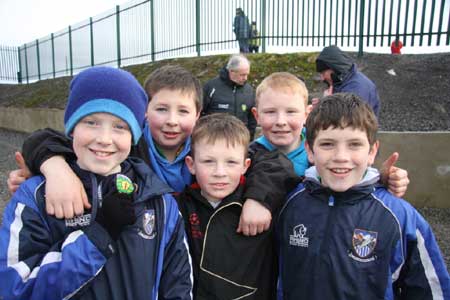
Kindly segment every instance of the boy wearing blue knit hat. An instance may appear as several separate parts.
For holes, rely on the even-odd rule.
[[[81,216],[68,220],[57,219],[45,213],[45,185],[43,176],[35,176],[26,181],[13,196],[4,212],[3,224],[0,230],[0,299],[60,299],[73,297],[87,299],[191,299],[192,273],[188,250],[186,245],[183,222],[174,199],[168,192],[170,188],[158,178],[142,160],[128,158],[132,143],[136,144],[142,134],[148,98],[137,80],[128,72],[108,67],[93,67],[78,74],[71,83],[69,98],[64,117],[66,134],[72,138],[75,157],[67,163],[81,180],[88,195],[91,209]]]

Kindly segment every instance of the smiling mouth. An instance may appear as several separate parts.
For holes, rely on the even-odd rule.
[[[348,168],[333,168],[329,170],[334,173],[339,175],[344,174],[346,174],[350,172],[352,170]]]
[[[176,137],[180,134],[177,132],[163,132],[164,135],[170,138]]]
[[[103,158],[103,157],[107,157],[111,156],[114,152],[108,152],[102,151],[90,150],[95,156]]]

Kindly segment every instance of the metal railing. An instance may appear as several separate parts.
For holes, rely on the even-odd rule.
[[[389,47],[393,40],[401,41],[404,46],[415,47],[450,46],[450,1],[445,0],[259,0],[147,0],[131,2],[47,36],[17,48],[0,46],[0,80],[26,82],[71,75],[93,65],[111,65],[119,67],[170,58],[237,52],[238,46],[232,29],[235,10],[240,6],[251,21],[255,21],[260,32],[262,52],[315,51],[321,47],[333,44],[361,53],[366,49]]]

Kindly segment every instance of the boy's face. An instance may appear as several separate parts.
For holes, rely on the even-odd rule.
[[[345,191],[359,183],[363,177],[368,167],[373,164],[378,148],[378,141],[371,148],[370,146],[366,132],[359,129],[355,129],[351,127],[342,128],[333,128],[329,127],[328,129],[319,131],[313,145],[313,149],[306,145],[309,160],[315,165],[322,181],[322,184],[334,191],[341,192]]]
[[[176,90],[162,89],[152,96],[151,100],[148,106],[146,115],[148,123],[150,127],[152,137],[154,141],[167,158],[175,157],[175,154],[181,146],[191,134],[194,126],[199,116],[195,103],[194,96],[188,93],[182,93]]]
[[[72,134],[74,151],[77,157],[77,163],[81,169],[87,170],[97,174],[105,176],[119,172],[121,170],[120,165],[128,156],[131,148],[132,136],[131,132],[127,123],[121,119],[113,115],[106,113],[95,113],[85,117],[78,122],[74,129]]]
[[[221,200],[232,193],[239,185],[241,175],[245,173],[250,164],[250,159],[244,157],[247,151],[244,146],[239,144],[234,146],[228,145],[224,139],[218,140],[213,144],[206,143],[206,139],[196,142],[194,157],[186,156],[186,163],[191,173],[196,176],[197,182],[202,190],[202,194],[207,200],[216,202]]]
[[[298,94],[294,94],[275,91],[270,88],[263,92],[260,96],[257,107],[252,109],[255,117],[262,130],[262,134],[268,139],[270,143],[282,152],[286,154],[296,149],[301,144],[301,132],[307,115],[304,99]]]

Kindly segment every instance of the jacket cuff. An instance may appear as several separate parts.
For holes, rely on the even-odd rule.
[[[247,199],[252,199],[258,202],[265,207],[272,213],[277,208],[274,204],[266,200],[269,200],[267,196],[265,197],[261,197],[261,190],[257,187],[251,187],[247,186],[243,196],[243,198],[246,202]]]
[[[84,232],[89,239],[99,250],[107,259],[113,255],[116,251],[113,241],[109,234],[101,225],[94,221],[91,225],[81,230]]]

